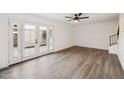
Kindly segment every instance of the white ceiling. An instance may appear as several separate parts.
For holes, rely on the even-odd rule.
[[[36,13],[35,15],[41,16],[44,17],[55,20],[64,22],[76,25],[79,24],[93,23],[107,21],[114,20],[118,19],[118,14],[116,13],[85,13],[81,16],[88,16],[91,18],[87,19],[83,19],[79,22],[81,23],[74,23],[73,21],[69,22],[67,20],[65,17],[65,16],[69,16],[73,17],[74,15],[74,13]]]

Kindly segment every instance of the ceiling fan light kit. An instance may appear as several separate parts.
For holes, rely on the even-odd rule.
[[[76,20],[73,21],[76,23],[78,23],[80,21],[76,19]]]

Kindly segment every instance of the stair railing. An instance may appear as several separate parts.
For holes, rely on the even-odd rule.
[[[113,34],[115,35],[112,35],[109,37],[110,41],[110,46],[115,45],[113,44],[117,44],[118,38],[118,34]]]

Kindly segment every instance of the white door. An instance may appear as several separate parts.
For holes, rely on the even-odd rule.
[[[39,56],[50,53],[51,52],[52,52],[53,45],[53,41],[52,38],[53,40],[52,32],[53,32],[52,28],[50,28],[46,26],[41,26],[36,24],[28,23],[23,23],[22,38],[22,46],[23,50],[22,48],[23,52],[23,60],[26,60]]]
[[[22,43],[23,53],[23,60],[25,60],[33,58],[37,56],[38,55],[37,50],[38,46],[37,45],[38,41],[37,40],[37,26],[35,24],[27,23],[23,23],[22,39]]]
[[[9,31],[8,29],[9,33],[9,53],[10,65],[13,64],[20,62],[22,59],[21,50],[22,52],[21,48],[22,50],[21,45],[21,22],[13,20],[9,20]]]
[[[38,48],[40,55],[47,54],[48,52],[48,27],[44,26],[38,26],[39,29],[38,34]]]
[[[42,55],[47,54],[53,52],[53,28],[52,27],[42,26],[37,27],[39,28],[38,33],[38,40],[37,38],[38,44],[38,50],[41,56]]]

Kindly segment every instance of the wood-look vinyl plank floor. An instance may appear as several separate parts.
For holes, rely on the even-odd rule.
[[[0,70],[0,78],[3,79],[124,79],[124,72],[121,66],[117,56],[112,54],[109,54],[108,51],[104,50],[96,49],[81,47],[72,47],[55,53],[44,56],[31,60],[11,66],[5,69]]]

